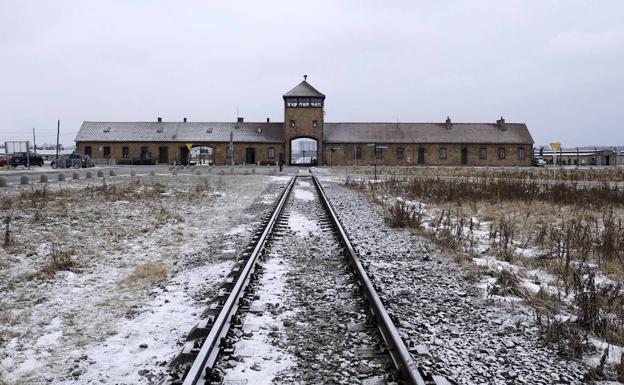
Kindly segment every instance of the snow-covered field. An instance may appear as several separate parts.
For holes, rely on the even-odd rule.
[[[0,384],[26,384],[157,383],[170,361],[179,351],[180,344],[232,266],[236,253],[245,247],[262,214],[268,212],[288,178],[254,175],[163,176],[115,177],[10,187],[2,190],[0,248]],[[463,384],[550,383],[587,383],[586,373],[599,362],[600,351],[585,362],[563,359],[543,342],[531,308],[517,297],[492,295],[489,291],[495,280],[484,278],[479,269],[519,271],[522,267],[499,259],[486,249],[487,230],[475,230],[475,256],[468,265],[421,235],[391,228],[384,222],[384,210],[360,192],[342,186],[343,177],[327,169],[316,169],[341,220],[373,279],[381,289],[381,296],[420,367]],[[271,290],[260,299],[266,304],[277,301],[290,310],[250,321],[252,340],[245,336],[240,347],[246,365],[230,366],[229,376],[253,380],[260,367],[266,375],[294,381],[302,376],[295,341],[303,335],[287,332],[278,349],[253,342],[268,339],[260,330],[271,331],[294,318],[294,326],[307,322],[297,303],[281,302],[306,284],[304,270],[295,275],[303,281],[277,282],[294,273],[281,254],[266,261],[271,268],[262,283]],[[308,182],[301,180],[292,194],[298,208],[288,217],[289,236],[300,241],[288,250],[298,257],[317,246],[322,231],[313,218],[314,195]],[[523,288],[534,293],[540,286],[557,292],[556,281],[544,271],[535,269],[518,273]],[[440,213],[433,207],[424,207],[424,229]],[[622,348],[612,347],[606,361],[617,364]],[[332,376],[330,363],[316,364],[313,371]],[[519,244],[516,251],[531,256],[537,250]],[[591,339],[604,350],[604,341]],[[266,323],[266,329],[252,327]],[[310,372],[303,378],[315,378]]]
[[[45,185],[15,186],[2,190],[0,217],[4,219],[2,236],[7,244],[0,249],[0,383],[15,384],[59,383],[111,383],[124,384],[147,383],[160,377],[168,362],[179,352],[179,342],[196,322],[204,304],[230,269],[235,254],[227,250],[240,250],[246,243],[260,216],[269,210],[285,178],[252,175],[240,176],[181,176],[127,177],[73,181]]]

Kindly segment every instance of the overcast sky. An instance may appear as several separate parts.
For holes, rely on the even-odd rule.
[[[160,116],[165,120],[234,121],[238,110],[248,121],[283,120],[282,95],[309,74],[309,82],[326,95],[326,121],[443,122],[448,115],[453,121],[493,122],[502,115],[510,122],[526,122],[537,144],[559,141],[565,146],[624,144],[624,0],[609,0],[371,1],[257,1],[253,2],[165,1],[54,1],[0,0],[0,140],[30,139],[33,126],[37,129],[38,143],[55,141],[56,121],[61,118],[61,142],[71,144],[83,120],[150,121]]]

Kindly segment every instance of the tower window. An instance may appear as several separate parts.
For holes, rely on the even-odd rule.
[[[312,125],[312,126],[316,128],[317,126],[318,128],[318,120],[313,120]]]
[[[322,107],[323,102],[322,98],[311,98],[310,101],[310,106],[313,107]]]
[[[290,120],[290,127],[295,127],[295,120]]]

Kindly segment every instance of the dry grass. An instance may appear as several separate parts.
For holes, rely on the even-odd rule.
[[[496,278],[495,284],[488,288],[488,295],[509,296],[513,296],[523,298],[527,297],[527,293],[525,289],[521,286],[521,282],[515,273],[508,270],[501,270],[492,273]]]
[[[152,283],[166,278],[169,272],[169,267],[159,262],[151,262],[136,266],[131,274],[124,280],[123,284],[134,286],[142,286],[152,284]]]
[[[53,242],[52,247],[50,254],[50,260],[45,264],[40,272],[47,276],[54,276],[57,271],[70,271],[78,266],[78,264],[74,257],[75,252],[74,249],[66,249],[62,248],[59,244]]]
[[[420,216],[415,232],[423,234],[442,247],[463,256],[473,254],[476,242],[490,254],[523,268],[538,268],[552,275],[564,294],[575,300],[568,304],[543,289],[531,296],[522,287],[518,277],[507,271],[494,274],[496,282],[489,290],[490,295],[511,295],[523,298],[538,312],[545,342],[553,345],[566,357],[580,357],[589,350],[585,339],[588,332],[615,344],[624,345],[624,223],[624,190],[611,182],[624,180],[624,170],[595,170],[595,174],[580,170],[560,173],[554,181],[546,173],[520,170],[423,169],[390,176],[374,184],[362,179],[348,181],[348,186],[368,193],[386,208],[389,223],[399,227],[412,227],[411,217],[415,207],[404,204],[387,204],[399,196],[402,202],[418,202],[427,205],[427,213]],[[564,309],[572,315],[572,321],[560,321],[554,316]],[[488,237],[475,240],[474,233],[487,231]],[[615,282],[604,282],[596,278],[600,272]],[[527,256],[525,249],[529,249],[533,255]]]

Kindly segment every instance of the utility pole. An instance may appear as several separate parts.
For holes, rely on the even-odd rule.
[[[37,149],[36,148],[36,142],[35,129],[33,126],[33,143],[34,153],[36,154]]]
[[[230,143],[229,145],[230,149],[231,165],[232,166],[234,166],[234,153],[233,136],[233,131],[231,131],[230,134]]]
[[[59,144],[60,126],[60,118],[57,122],[57,132],[56,149],[56,159],[58,159],[59,155]]]

